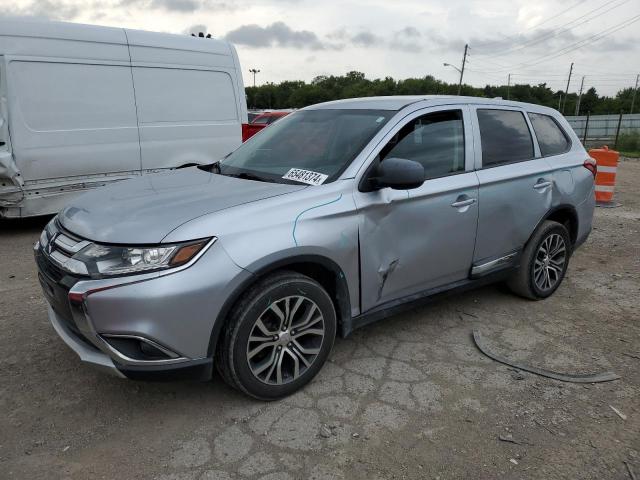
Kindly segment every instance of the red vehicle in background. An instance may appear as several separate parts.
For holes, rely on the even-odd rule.
[[[248,124],[243,124],[243,130],[242,132],[243,142],[247,140],[261,130],[271,124],[291,113],[290,111],[282,110],[276,111],[265,112],[258,115]]]

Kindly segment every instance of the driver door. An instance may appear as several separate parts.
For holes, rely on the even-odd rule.
[[[363,313],[380,305],[458,282],[468,278],[472,262],[478,217],[478,180],[473,168],[473,141],[469,111],[465,106],[424,109],[407,117],[390,133],[382,147],[374,153],[376,162],[395,157],[418,161],[425,168],[425,183],[413,190],[394,190],[386,188],[368,192],[356,191],[355,200],[360,213],[359,229],[361,264],[361,308]]]

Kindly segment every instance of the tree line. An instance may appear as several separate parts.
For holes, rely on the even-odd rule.
[[[259,86],[246,88],[248,108],[263,109],[277,109],[300,108],[313,104],[327,101],[347,98],[388,95],[424,95],[428,94],[449,95],[457,95],[458,85],[441,81],[430,75],[420,78],[411,78],[397,81],[390,77],[371,80],[366,78],[363,72],[353,71],[341,76],[318,76],[309,83],[302,81],[285,81],[278,84],[270,83]],[[578,93],[570,93],[565,100],[563,91],[550,89],[544,82],[537,85],[522,84],[493,86],[489,84],[481,88],[463,84],[461,95],[492,98],[497,97],[542,105],[558,109],[564,102],[564,114],[574,115],[578,97]],[[580,104],[580,114],[598,114],[629,113],[634,89],[631,87],[620,90],[614,97],[602,96],[593,87],[583,92]],[[633,108],[636,112],[640,110],[640,97]]]

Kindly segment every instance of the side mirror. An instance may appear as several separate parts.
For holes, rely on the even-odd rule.
[[[382,161],[377,168],[372,180],[374,185],[379,189],[388,187],[398,190],[406,190],[420,187],[424,182],[425,177],[424,168],[421,164],[415,161],[401,158],[387,158]]]

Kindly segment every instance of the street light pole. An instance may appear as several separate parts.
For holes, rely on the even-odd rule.
[[[582,94],[583,92],[583,88],[584,84],[585,76],[583,76],[581,82],[581,84],[578,98],[575,111],[575,115],[578,116],[580,107]]]
[[[507,100],[511,99],[510,98],[510,89],[511,77],[511,73],[509,73],[508,76],[507,94]]]
[[[636,96],[637,91],[638,89],[638,85],[640,78],[640,74],[638,74],[636,78],[635,86],[634,88],[631,105],[630,110],[630,114],[634,113],[633,112]]]
[[[465,48],[462,63],[462,67],[461,69],[452,64],[446,63],[442,64],[445,66],[449,66],[453,68],[460,73],[460,75],[457,95],[459,96],[461,93],[461,89],[466,61],[468,49],[468,44],[465,44]]]
[[[458,95],[459,97],[461,93],[461,89],[466,61],[468,50],[468,44],[465,44],[465,47],[463,56],[462,67],[460,72],[460,76],[458,90]]]
[[[257,86],[256,85],[256,74],[261,72],[260,71],[259,69],[252,68],[254,69],[250,69],[249,72],[253,74],[253,87]]]
[[[561,113],[564,114],[564,113],[566,102],[568,95],[568,89],[569,87],[573,68],[574,64],[572,61],[570,68],[568,77],[567,84],[564,94],[564,99],[562,105]]]

